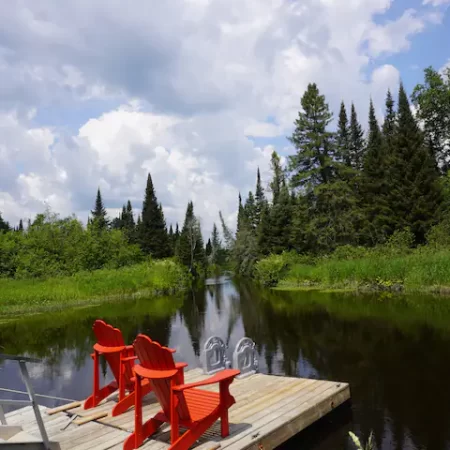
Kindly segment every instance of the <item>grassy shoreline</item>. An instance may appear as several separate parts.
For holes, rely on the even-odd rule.
[[[190,284],[190,279],[184,267],[170,260],[158,260],[118,269],[105,269],[89,272],[80,272],[73,276],[57,277],[44,280],[34,279],[15,280],[11,279],[0,279],[0,317],[22,314],[29,314],[59,310],[67,308],[89,306],[107,302],[111,303],[130,298],[158,296],[173,294],[183,291]]]
[[[438,250],[428,248],[412,250],[405,254],[378,254],[374,253],[361,257],[340,258],[332,256],[304,262],[296,260],[290,255],[272,255],[258,263],[257,270],[259,281],[266,285],[281,290],[316,290],[356,292],[381,292],[426,293],[446,295],[450,294],[450,250]]]

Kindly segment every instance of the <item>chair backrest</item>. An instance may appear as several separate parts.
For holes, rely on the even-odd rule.
[[[133,344],[135,352],[138,357],[142,367],[156,371],[172,370],[176,368],[172,353],[168,348],[162,346],[145,335],[139,334],[136,338]],[[150,378],[150,382],[153,390],[166,416],[170,419],[170,400],[171,378]],[[189,412],[184,397],[180,394],[177,409],[180,419],[188,421],[190,418]]]
[[[113,326],[106,323],[102,320],[96,320],[93,326],[93,330],[97,340],[97,343],[106,347],[117,347],[126,346],[121,332],[118,328],[114,328]],[[113,353],[111,354],[105,354],[104,356],[118,384],[119,383],[120,375],[120,353]],[[133,362],[129,362],[125,364],[125,370],[124,375],[126,384],[130,383],[131,378],[134,376],[132,370]],[[125,356],[131,356],[130,354]]]

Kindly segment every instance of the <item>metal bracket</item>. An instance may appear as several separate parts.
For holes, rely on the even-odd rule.
[[[242,378],[253,374],[257,372],[258,368],[258,361],[255,343],[248,337],[243,337],[237,344],[234,352],[233,353],[233,368],[240,370],[240,375],[236,378]]]
[[[211,336],[206,342],[204,346],[203,363],[203,369],[204,373],[208,374],[212,374],[225,369],[230,368],[231,364],[226,355],[227,348],[224,342],[221,338],[216,336]]]

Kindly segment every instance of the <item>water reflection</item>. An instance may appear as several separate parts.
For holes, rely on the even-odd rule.
[[[220,335],[232,349],[243,335],[251,337],[258,345],[260,372],[350,382],[352,394],[352,408],[342,408],[288,443],[285,447],[320,449],[353,448],[346,435],[350,429],[363,436],[374,430],[378,448],[415,449],[450,449],[450,390],[446,387],[450,376],[450,302],[444,298],[407,297],[403,298],[361,297],[340,294],[288,293],[259,290],[248,284],[221,281],[216,284],[210,283],[187,293],[184,299],[171,298],[154,300],[143,300],[79,310],[75,312],[47,315],[0,325],[0,345],[5,353],[33,355],[44,359],[44,365],[29,366],[37,392],[77,399],[84,398],[90,393],[92,366],[90,356],[93,340],[91,329],[94,318],[101,317],[121,328],[127,341],[131,342],[138,332],[144,332],[163,344],[177,349],[176,359],[187,361],[192,368],[200,364],[199,356],[206,340],[212,335]],[[0,367],[0,387],[21,388],[15,365],[4,363]]]

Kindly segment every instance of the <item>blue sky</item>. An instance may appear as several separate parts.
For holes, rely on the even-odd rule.
[[[365,125],[370,96],[382,121],[384,98],[388,88],[396,92],[401,78],[409,92],[422,78],[424,68],[431,65],[439,69],[450,61],[450,0],[301,0],[176,0],[169,2],[134,0],[125,4],[118,0],[79,1],[62,4],[56,0],[27,0],[0,5],[0,212],[14,224],[48,208],[63,215],[74,213],[85,221],[99,186],[112,216],[128,198],[139,213],[147,174],[150,170],[168,223],[181,222],[187,202],[192,199],[207,234],[221,209],[230,225],[234,225],[238,193],[254,188],[256,169],[260,166],[264,183],[268,184],[270,154],[274,150],[285,156],[292,152],[287,139],[300,105],[300,98],[309,82],[316,82],[335,112],[341,100],[355,103],[361,122]]]

